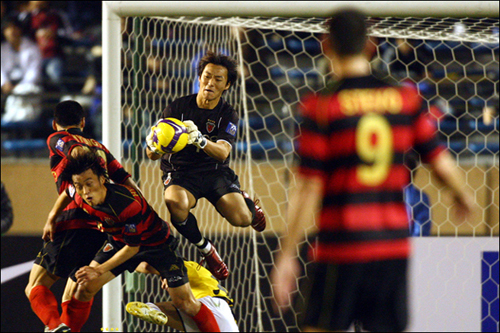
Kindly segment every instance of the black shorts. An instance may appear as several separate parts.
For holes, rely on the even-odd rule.
[[[45,268],[48,272],[61,278],[66,278],[74,274],[80,267],[89,265],[103,244],[107,239],[107,235],[97,230],[87,229],[69,229],[71,230],[60,231],[54,234],[54,241],[45,242],[43,247],[35,259],[35,263]]]
[[[388,332],[403,331],[407,324],[407,259],[398,259],[366,263],[348,264],[337,264],[313,263],[309,269],[304,289],[305,303],[300,305],[303,315],[301,322],[301,327],[310,327],[333,331],[348,330],[354,321],[361,323],[363,330]]]
[[[157,246],[141,246],[139,252],[134,256],[122,264],[111,270],[111,273],[116,276],[120,275],[126,270],[133,272],[141,262],[146,262],[158,271],[163,278],[167,278],[169,287],[175,288],[183,285],[189,282],[187,275],[187,269],[185,268],[183,259],[178,249],[179,240],[171,235],[166,242]],[[126,244],[115,241],[110,235],[108,241],[102,247],[93,260],[101,264],[108,260]]]
[[[173,172],[164,174],[162,178],[164,186],[164,189],[172,185],[177,185],[189,191],[197,200],[204,197],[215,206],[219,199],[226,194],[235,192],[237,193],[241,193],[238,177],[231,168],[223,168],[222,169],[205,172],[194,173],[184,172]]]

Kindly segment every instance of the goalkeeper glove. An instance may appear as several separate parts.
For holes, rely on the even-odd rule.
[[[190,133],[198,130],[198,129],[197,125],[194,122],[190,120],[187,120],[183,122],[185,124],[187,128],[187,132]]]
[[[208,142],[207,138],[204,137],[200,131],[197,130],[190,133],[189,132],[188,144],[192,144],[201,149],[204,149],[206,146]]]
[[[159,150],[157,148],[155,144],[154,143],[153,138],[154,134],[155,126],[153,126],[150,133],[146,138],[146,142],[149,149],[154,153],[159,155],[163,155],[163,153]]]

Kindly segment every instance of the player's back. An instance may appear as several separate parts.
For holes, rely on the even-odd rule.
[[[319,221],[319,234],[318,259],[351,262],[406,257],[409,253],[407,216],[403,198],[403,190],[410,180],[410,174],[404,163],[404,153],[413,146],[425,159],[439,152],[435,138],[435,129],[429,121],[421,99],[412,86],[395,86],[370,76],[345,79],[320,94],[306,98],[303,102],[303,122],[299,150],[302,159],[300,172],[304,174],[317,174],[323,179],[324,185],[323,209]]]

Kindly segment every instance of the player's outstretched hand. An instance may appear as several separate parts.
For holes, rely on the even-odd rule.
[[[198,127],[197,126],[194,122],[190,120],[183,121],[187,128],[187,132],[190,133],[196,131],[198,131]]]
[[[146,138],[146,142],[149,149],[151,151],[156,154],[160,155],[164,155],[163,154],[160,150],[158,150],[153,140],[155,127],[154,125],[151,129],[150,133]]]
[[[97,271],[95,267],[85,266],[83,267],[82,267],[76,272],[75,276],[78,284],[83,285],[99,277],[100,273]]]
[[[197,130],[190,133],[189,132],[188,144],[192,144],[201,149],[204,149],[206,146],[208,142],[207,138],[203,136],[203,134],[199,131]]]
[[[55,233],[56,227],[56,223],[50,219],[48,219],[43,229],[42,239],[46,241],[53,241],[53,238]]]
[[[167,291],[168,291],[169,288],[167,279],[166,278],[162,278],[161,281],[161,288]]]
[[[286,259],[277,257],[275,266],[271,272],[271,284],[273,288],[274,300],[273,306],[275,313],[279,313],[279,308],[283,308],[284,313],[288,310],[291,304],[290,294],[297,289],[296,283],[300,270],[299,264],[296,259]]]

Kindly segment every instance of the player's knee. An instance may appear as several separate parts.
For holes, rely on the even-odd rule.
[[[167,207],[173,219],[173,220],[180,221],[178,222],[183,221],[187,219],[189,213],[189,209],[188,205],[184,203],[179,201],[166,198],[165,201]]]
[[[29,281],[25,289],[25,294],[27,297],[29,299],[32,288],[33,287],[31,283]]]
[[[85,302],[90,301],[99,290],[99,289],[95,288],[89,283],[85,284],[87,285],[78,285],[78,287],[75,294],[75,298],[80,301]]]

